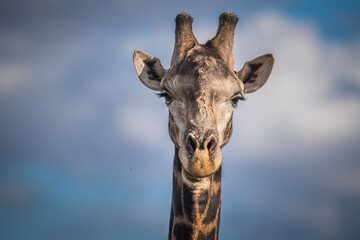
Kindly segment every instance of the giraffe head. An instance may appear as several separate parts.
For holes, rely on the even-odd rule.
[[[142,83],[151,89],[159,92],[159,96],[164,97],[166,104],[169,109],[169,131],[171,139],[179,151],[180,162],[188,177],[196,179],[212,175],[219,169],[222,163],[222,154],[221,149],[229,142],[232,132],[232,117],[239,100],[243,100],[246,94],[254,92],[263,86],[271,73],[274,61],[272,54],[263,55],[245,63],[241,71],[234,71],[233,47],[235,27],[238,19],[235,14],[226,12],[220,15],[219,26],[216,36],[205,44],[199,44],[193,34],[192,29],[192,17],[186,13],[179,14],[176,19],[176,33],[175,44],[170,69],[164,69],[159,59],[148,54],[137,50],[134,53],[133,59],[136,71]]]

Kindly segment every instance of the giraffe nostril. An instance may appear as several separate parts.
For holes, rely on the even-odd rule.
[[[186,140],[188,150],[190,151],[188,152],[193,152],[197,149],[199,144],[198,143],[197,139],[193,136],[190,133],[187,138],[187,142]]]
[[[210,138],[206,143],[206,147],[209,152],[210,153],[214,151],[215,150],[217,141],[216,140],[214,136],[210,136]]]

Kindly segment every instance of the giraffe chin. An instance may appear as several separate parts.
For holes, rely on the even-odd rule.
[[[211,154],[205,149],[200,149],[202,150],[197,149],[194,153],[190,154],[183,145],[179,151],[179,158],[184,170],[185,170],[187,175],[195,180],[198,179],[208,177],[215,173],[220,167],[222,163],[223,156],[220,148],[215,149],[215,151]]]

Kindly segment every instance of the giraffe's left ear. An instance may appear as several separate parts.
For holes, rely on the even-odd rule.
[[[168,70],[164,69],[159,59],[139,50],[135,50],[134,54],[133,55],[133,60],[136,71],[139,78],[143,84],[153,90],[157,91],[161,91],[161,81],[164,77],[167,71]]]
[[[246,94],[254,92],[259,89],[264,85],[268,78],[272,70],[274,63],[274,58],[272,54],[268,54],[261,56],[254,59],[245,63],[243,67],[239,72],[235,72],[239,79],[243,82],[244,86],[244,93]]]

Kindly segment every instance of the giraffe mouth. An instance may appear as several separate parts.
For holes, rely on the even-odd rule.
[[[187,187],[193,191],[200,191],[209,187],[210,183],[210,179],[209,177],[195,178],[189,174],[186,170],[182,169],[181,174],[182,180],[186,183]]]

